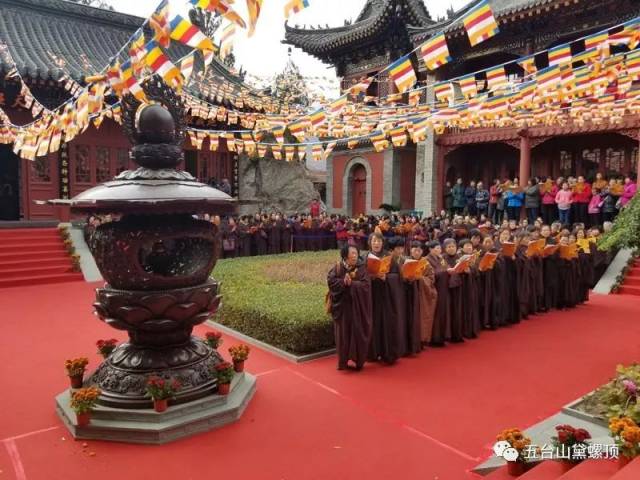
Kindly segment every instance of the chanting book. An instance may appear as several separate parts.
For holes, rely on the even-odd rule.
[[[453,273],[463,273],[467,270],[470,265],[472,258],[472,256],[462,256],[458,261],[452,269],[453,269]]]
[[[526,252],[526,256],[528,257],[541,256],[546,243],[545,239],[540,239],[538,240],[529,242]]]
[[[552,255],[555,254],[558,249],[559,246],[557,245],[546,245],[544,249],[543,250],[543,257],[547,257]]]
[[[369,274],[375,276],[385,274],[389,272],[391,264],[391,256],[389,255],[382,258],[382,259],[371,253],[369,253],[367,259],[367,269]]]
[[[559,247],[560,257],[567,260],[579,257],[578,256],[577,246],[576,242],[568,245],[560,245]]]
[[[515,255],[516,247],[515,243],[509,242],[502,242],[501,245],[501,253],[504,255],[502,256],[511,257]]]
[[[416,280],[423,276],[425,271],[427,267],[427,259],[424,257],[419,260],[407,259],[402,266],[402,278],[409,280]]]
[[[495,262],[499,254],[495,253],[487,252],[481,259],[478,268],[482,272],[494,269]]]

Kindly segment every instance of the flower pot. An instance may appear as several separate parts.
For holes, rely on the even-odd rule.
[[[526,469],[526,466],[524,462],[512,461],[508,461],[507,464],[507,471],[509,475],[514,476],[519,476],[525,473]]]
[[[69,375],[71,388],[73,388],[78,389],[83,387],[83,374],[79,375],[70,376]]]
[[[235,372],[239,373],[244,371],[244,361],[234,361],[233,363]]]
[[[561,468],[563,473],[567,472],[577,465],[577,463],[565,459],[561,460],[560,459]]]
[[[162,399],[158,400],[154,400],[154,409],[155,411],[160,413],[166,411],[168,407],[168,399]]]
[[[80,427],[84,427],[89,425],[90,423],[90,417],[91,413],[89,412],[85,412],[83,413],[76,413],[77,422],[77,426]]]
[[[230,383],[225,383],[223,384],[218,384],[218,392],[216,392],[220,395],[225,395],[229,394],[230,388]]]
[[[627,464],[633,460],[633,458],[628,457],[622,454],[620,454],[618,458],[618,468],[620,469],[624,468]]]

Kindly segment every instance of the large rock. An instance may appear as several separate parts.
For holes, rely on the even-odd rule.
[[[239,214],[253,214],[261,209],[269,211],[275,209],[285,213],[302,212],[307,211],[310,203],[315,198],[319,198],[319,194],[315,188],[304,166],[296,162],[290,162],[267,159],[251,159],[242,154],[239,160]]]

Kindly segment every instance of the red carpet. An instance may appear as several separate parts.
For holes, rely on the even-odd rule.
[[[640,259],[636,259],[634,263],[627,273],[625,277],[619,292],[621,294],[640,296]]]
[[[135,470],[135,477],[160,479],[216,477],[246,479],[433,479],[448,480],[476,478],[468,471],[488,456],[496,434],[505,427],[526,427],[558,411],[562,406],[608,380],[618,363],[636,362],[640,352],[637,298],[630,296],[594,296],[589,304],[573,310],[534,317],[516,326],[482,334],[481,339],[426,352],[415,358],[403,359],[394,367],[369,365],[360,373],[336,371],[334,357],[296,366],[255,348],[248,362],[248,370],[258,375],[258,392],[241,420],[222,429],[164,446],[139,446],[90,441],[86,448],[72,440],[55,415],[53,397],[67,386],[63,365],[65,358],[88,355],[96,367],[95,341],[100,338],[125,337],[91,316],[94,284],[72,283],[0,291],[4,340],[0,353],[3,387],[0,399],[0,439],[5,447],[0,450],[0,479],[104,479]],[[227,337],[222,352],[234,341]]]
[[[59,283],[83,280],[82,274],[71,272],[71,262],[57,228],[23,228],[21,229],[0,229],[0,288],[14,287],[41,284]]]

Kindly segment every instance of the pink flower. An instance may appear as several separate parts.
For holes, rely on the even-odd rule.
[[[626,379],[622,381],[622,383],[626,391],[629,395],[637,395],[638,386],[631,380]]]

